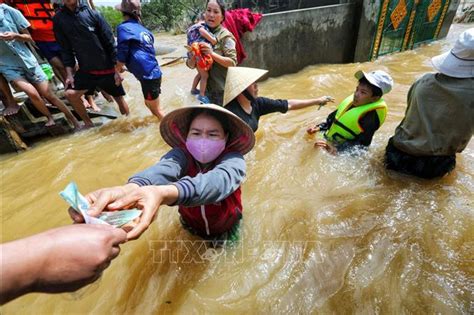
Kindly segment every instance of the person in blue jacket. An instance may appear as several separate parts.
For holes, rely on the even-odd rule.
[[[162,73],[155,57],[154,40],[153,34],[141,24],[141,6],[139,0],[122,0],[121,4],[117,5],[116,9],[122,12],[124,22],[117,26],[117,60],[116,69],[120,72],[124,72],[124,65],[140,81],[146,105],[157,118],[161,119],[164,115],[160,107],[159,96],[161,92],[161,81]]]

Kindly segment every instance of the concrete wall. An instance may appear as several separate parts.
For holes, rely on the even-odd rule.
[[[460,0],[451,0],[448,10],[446,13],[443,23],[441,27],[440,32],[438,35],[438,38],[443,38],[447,36],[450,27],[456,14],[458,8],[460,4]]]
[[[377,31],[378,16],[380,12],[380,8],[383,2],[384,1],[377,1],[373,4],[373,0],[359,0],[358,6],[361,10],[355,10],[360,12],[360,16],[359,21],[360,21],[356,47],[354,55],[354,62],[364,62],[371,59],[371,51],[372,45],[375,39],[374,37]],[[446,37],[456,13],[460,0],[451,0],[448,10],[446,13],[438,38],[442,38]]]
[[[349,1],[333,0],[271,0],[236,0],[232,2],[232,7],[237,8],[250,8],[257,11],[264,13],[271,13],[284,11],[316,7],[320,6],[333,5],[347,2]]]
[[[321,63],[341,63],[352,62],[354,54],[355,37],[358,33],[354,32],[355,3],[298,10],[287,12],[266,14],[254,31],[244,35],[243,44],[249,56],[242,65],[252,67],[267,69],[270,76],[278,76],[283,74],[296,72],[309,65]]]
[[[378,17],[380,10],[383,1],[363,0],[362,1],[358,1],[357,6],[359,14],[359,24],[357,38],[357,42],[355,47],[354,60],[356,62],[364,62],[370,60],[371,54],[371,50],[375,35],[377,31]]]

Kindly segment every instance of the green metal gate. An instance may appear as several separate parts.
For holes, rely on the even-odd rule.
[[[371,59],[375,59],[379,56],[414,48],[423,43],[429,42],[436,39],[448,8],[450,0],[384,0],[380,10],[376,35],[372,46]]]

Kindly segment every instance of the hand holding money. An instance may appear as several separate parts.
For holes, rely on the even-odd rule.
[[[124,186],[102,189],[87,195],[87,198],[81,195],[78,190],[76,184],[72,182],[60,194],[71,206],[69,212],[73,220],[78,223],[84,222],[88,224],[107,224],[116,227],[120,227],[128,231],[132,229],[138,221],[139,217],[143,211],[137,209],[125,210],[121,209],[111,208],[107,205],[125,195],[129,187]],[[111,211],[102,211],[104,210],[113,210]]]
[[[163,204],[171,205],[175,203],[178,197],[178,189],[173,185],[149,186],[140,187],[133,183],[122,186],[107,188],[98,190],[89,194],[84,197],[77,192],[77,187],[72,182],[60,195],[69,202],[75,210],[70,209],[70,215],[75,222],[79,222],[106,224],[118,224],[114,226],[119,226],[127,231],[127,239],[129,240],[138,238],[148,227],[154,219],[157,213],[158,208]],[[116,218],[111,216],[116,215],[120,216],[121,213],[130,213],[129,215]],[[127,218],[129,223],[120,226]],[[133,209],[131,210],[123,210],[123,209],[137,208],[142,210]],[[81,214],[76,213],[78,208]],[[83,212],[83,208],[88,209]]]
[[[169,205],[174,204],[178,197],[178,189],[173,185],[161,185],[159,186],[148,186],[138,187],[134,189],[130,189],[124,194],[114,200],[114,202],[108,204],[109,210],[135,207],[142,209],[143,213],[138,223],[132,230],[127,233],[127,240],[138,238],[148,227],[155,218],[159,207],[164,204]],[[110,192],[112,196],[114,192]],[[119,193],[115,192],[118,196]]]

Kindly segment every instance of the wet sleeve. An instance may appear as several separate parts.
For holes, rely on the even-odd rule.
[[[236,43],[234,39],[230,37],[227,37],[223,39],[224,42],[222,46],[223,48],[223,56],[226,57],[231,58],[233,61],[235,67],[237,64],[237,56]]]
[[[129,55],[130,40],[127,29],[120,25],[118,25],[117,28],[117,60],[125,64],[127,60]]]
[[[360,119],[359,123],[363,131],[362,133],[358,135],[355,139],[347,141],[342,144],[336,148],[340,151],[343,151],[351,147],[358,146],[358,145],[368,147],[371,143],[374,135],[376,131],[380,126],[380,122],[377,114],[375,110],[369,112]]]
[[[184,172],[187,166],[187,161],[184,152],[180,149],[173,149],[163,156],[159,162],[153,166],[143,171],[136,174],[129,178],[128,183],[134,183],[140,186],[159,185],[166,185],[177,182]]]
[[[115,64],[117,60],[117,52],[115,44],[115,40],[111,28],[105,20],[103,16],[97,11],[93,11],[95,15],[97,23],[98,30],[101,40],[102,45],[109,56],[113,64]]]
[[[55,37],[57,42],[61,47],[60,53],[62,61],[65,67],[69,67],[74,68],[76,64],[76,62],[73,50],[68,38],[64,32],[60,22],[61,16],[62,15],[58,14],[53,18],[53,29]]]
[[[244,158],[240,153],[233,152],[225,155],[221,162],[211,170],[205,174],[200,173],[194,177],[186,176],[174,183],[179,192],[176,204],[187,206],[193,206],[209,204],[219,202],[226,198],[240,187],[246,175],[246,166]]]
[[[261,116],[272,113],[277,112],[286,113],[288,110],[288,101],[286,100],[277,99],[273,99],[262,97],[258,97],[256,100],[255,108],[259,116]]]
[[[334,122],[337,111],[336,109],[335,111],[334,111],[328,115],[325,122],[318,124],[319,127],[321,131],[325,131],[329,129],[333,122]]]

